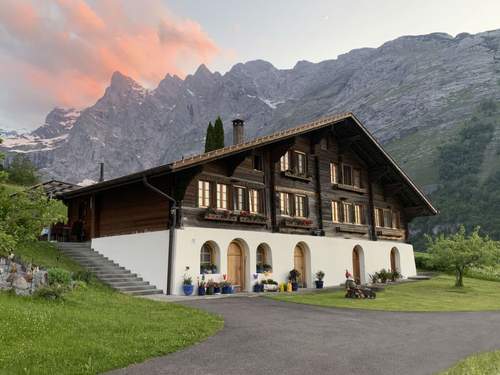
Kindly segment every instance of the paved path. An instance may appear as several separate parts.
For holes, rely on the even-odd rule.
[[[223,315],[226,325],[219,333],[203,342],[185,350],[112,372],[116,374],[204,374],[250,374],[254,375],[271,374],[354,374],[358,375],[367,374],[431,374],[450,366],[458,360],[472,353],[500,349],[500,312],[460,313],[402,313],[326,308],[275,301],[259,297],[225,298],[224,299],[191,301],[187,305]]]

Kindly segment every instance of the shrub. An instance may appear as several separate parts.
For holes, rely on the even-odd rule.
[[[48,270],[48,281],[50,286],[60,285],[61,286],[69,286],[71,283],[71,276],[70,272],[64,269],[58,268],[52,268]]]
[[[55,285],[53,286],[48,286],[40,288],[35,291],[33,295],[34,297],[49,300],[62,300],[65,292],[67,291],[67,288],[63,287],[59,285]]]
[[[414,252],[416,268],[418,269],[425,270],[437,270],[435,265],[432,263],[432,259],[430,255],[430,254],[422,252]]]
[[[317,280],[322,281],[324,279],[325,273],[323,271],[319,270],[320,271],[317,271],[315,275]]]
[[[386,283],[388,279],[389,279],[391,275],[390,274],[387,270],[383,269],[378,272],[378,273],[381,283]]]
[[[93,276],[91,272],[86,270],[83,270],[73,273],[73,280],[77,281],[81,281],[87,283],[87,284],[91,282],[93,278]]]
[[[379,278],[379,273],[377,272],[373,273],[375,274],[370,274],[369,276],[372,284],[376,284],[379,280],[380,276]]]

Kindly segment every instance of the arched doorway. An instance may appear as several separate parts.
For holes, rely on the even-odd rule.
[[[245,259],[242,247],[238,243],[234,241],[230,243],[228,248],[227,259],[227,278],[230,283],[234,286],[236,290],[241,291],[245,290]]]
[[[299,270],[300,274],[299,286],[304,287],[306,287],[306,262],[305,258],[304,249],[298,243],[295,247],[294,252],[294,269]]]
[[[391,271],[395,271],[400,272],[400,267],[399,252],[397,248],[395,247],[394,246],[391,250],[390,257]]]
[[[353,272],[353,277],[356,283],[360,284],[363,283],[364,279],[362,261],[363,263],[363,251],[361,247],[362,246],[356,245],[353,250],[352,254]]]

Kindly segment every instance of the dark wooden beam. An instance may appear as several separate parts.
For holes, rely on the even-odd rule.
[[[226,166],[227,172],[227,176],[229,177],[233,176],[235,170],[250,154],[250,152],[242,152],[226,158],[224,162]]]
[[[338,139],[339,151],[340,152],[342,153],[350,149],[353,144],[361,140],[361,135],[357,135],[351,136]]]
[[[370,179],[373,181],[371,182],[376,182],[380,180],[383,177],[387,175],[390,171],[389,167],[387,166],[378,166],[380,167],[371,168],[369,171]]]
[[[390,196],[398,194],[404,189],[404,185],[402,183],[398,182],[390,184],[386,184],[383,186],[384,192],[384,193],[386,196]]]

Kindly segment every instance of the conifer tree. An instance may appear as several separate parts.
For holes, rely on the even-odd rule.
[[[214,128],[214,149],[224,148],[224,132],[223,123],[220,117],[219,115],[215,121]]]
[[[214,128],[211,122],[209,122],[206,133],[205,148],[205,152],[208,152],[214,150]]]

